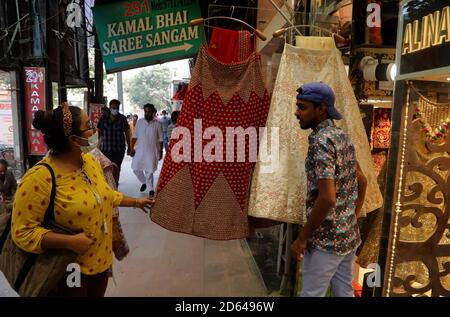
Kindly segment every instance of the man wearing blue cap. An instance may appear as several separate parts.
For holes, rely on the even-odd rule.
[[[301,297],[324,297],[330,284],[334,296],[341,297],[354,297],[352,283],[353,279],[352,266],[354,255],[361,242],[357,221],[357,216],[360,212],[363,204],[367,183],[356,159],[355,149],[348,135],[342,130],[335,126],[334,120],[341,120],[342,116],[335,107],[335,96],[333,90],[322,82],[304,84],[297,91],[297,110],[295,114],[302,129],[312,129],[309,139],[308,154],[305,163],[307,178],[307,192],[306,207],[307,221],[291,248],[294,256],[298,259],[303,258],[302,285]]]

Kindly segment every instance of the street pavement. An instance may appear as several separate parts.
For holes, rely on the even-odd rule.
[[[114,278],[109,281],[106,296],[166,296],[183,297],[196,296],[200,297],[209,296],[213,297],[248,296],[268,296],[267,292],[258,269],[245,240],[215,241],[169,231],[152,222],[148,215],[138,209],[130,208],[120,208],[120,219],[130,250],[128,256],[121,261],[115,260],[113,268]],[[140,193],[139,189],[141,185],[131,170],[131,157],[126,157],[122,166],[119,188],[124,194],[134,197],[144,197],[146,193]],[[158,177],[162,161],[156,175]]]

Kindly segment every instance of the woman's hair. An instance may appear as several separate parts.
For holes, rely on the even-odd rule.
[[[47,111],[39,110],[36,112],[32,123],[33,127],[41,131],[44,135],[44,140],[49,150],[55,153],[63,153],[69,150],[68,136],[66,136],[64,132],[63,115],[63,107],[59,107],[53,110]],[[77,107],[69,106],[69,109],[72,115],[72,124],[71,135],[80,135],[81,119],[81,109]]]

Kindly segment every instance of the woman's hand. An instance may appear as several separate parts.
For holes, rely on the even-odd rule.
[[[86,253],[92,246],[95,242],[93,239],[84,233],[80,233],[70,237],[69,248],[69,249],[73,251],[79,255],[82,255]]]
[[[152,198],[146,197],[148,198],[136,198],[135,201],[135,206],[136,208],[140,208],[142,210],[146,213],[148,213],[155,202],[156,201]]]

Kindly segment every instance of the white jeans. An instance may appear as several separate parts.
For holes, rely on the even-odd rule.
[[[354,297],[354,293],[352,284],[353,278],[352,266],[355,253],[353,252],[347,255],[342,256],[312,248],[308,251],[305,251],[303,260],[301,297],[324,297],[330,284],[331,284],[332,293],[334,297]]]
[[[137,170],[133,170],[134,173],[138,179],[142,184],[146,184],[149,186],[149,190],[154,190],[153,173],[148,172],[150,171]]]

